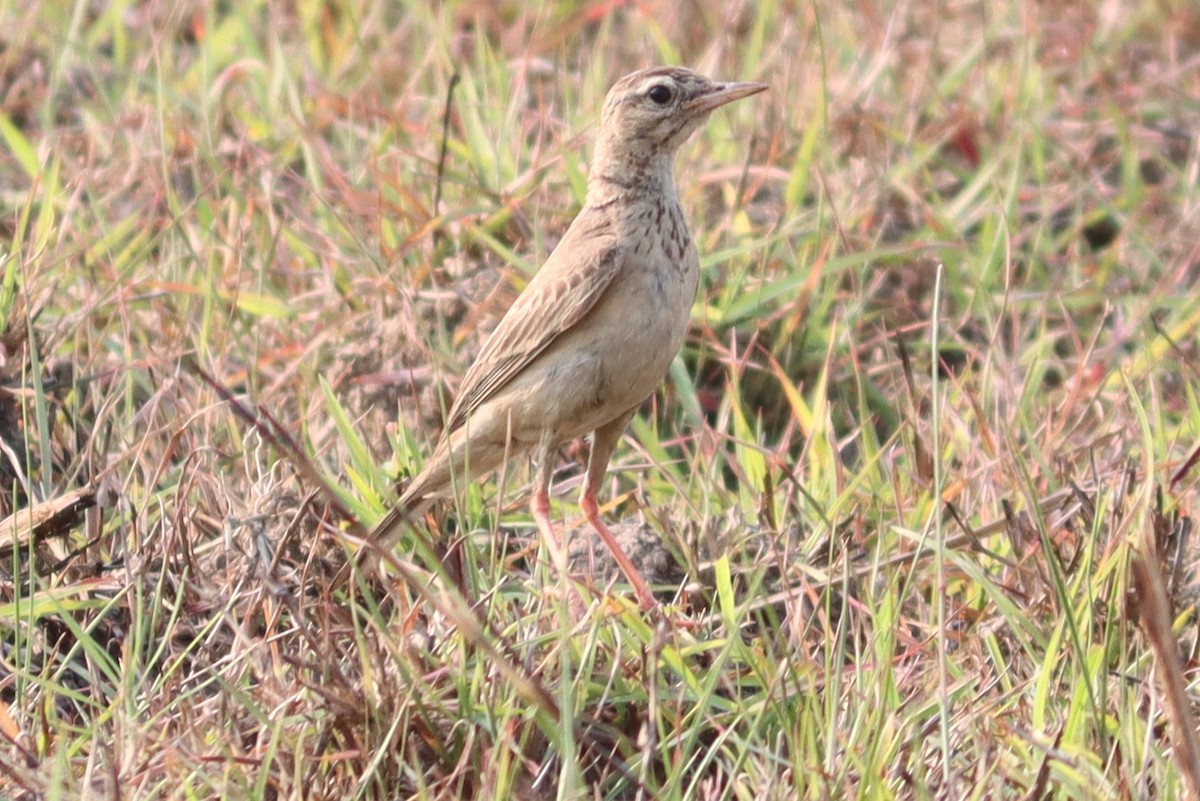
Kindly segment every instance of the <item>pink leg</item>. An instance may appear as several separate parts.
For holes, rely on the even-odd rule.
[[[597,488],[603,478],[615,447],[635,410],[631,410],[597,430],[594,434],[588,466],[579,506],[587,521],[591,524],[612,554],[619,567],[631,584],[637,596],[641,610],[646,611],[658,608],[658,604],[641,574],[601,519],[596,498]]]
[[[553,445],[548,442],[542,442],[537,449],[535,457],[535,470],[533,492],[530,502],[530,510],[555,567],[564,580],[568,574],[566,555],[550,517],[550,486],[553,469]]]
[[[658,604],[640,572],[605,525],[600,517],[594,490],[587,486],[580,502],[580,507],[585,517],[596,531],[610,551],[618,565],[633,587],[642,611],[649,611],[657,608]]]
[[[566,565],[564,553],[550,517],[549,485],[536,485],[530,503],[530,510],[541,535],[550,553],[556,569],[565,571]]]

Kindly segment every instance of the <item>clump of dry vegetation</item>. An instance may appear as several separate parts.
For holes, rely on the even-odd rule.
[[[7,798],[752,798],[1184,798],[1196,776],[1197,552],[1192,520],[1200,436],[1197,366],[1200,292],[1200,15],[1190,2],[882,4],[474,3],[31,3],[0,9],[0,548],[0,794]],[[664,389],[639,415],[614,462],[607,515],[641,543],[662,584],[667,623],[643,617],[576,531],[576,575],[563,578],[539,562],[520,464],[420,521],[396,555],[394,586],[337,582],[350,546],[435,441],[446,402],[482,338],[555,242],[582,201],[590,128],[608,84],[631,69],[663,61],[772,85],[763,101],[729,108],[682,152],[683,194],[705,260],[690,338]],[[430,532],[458,546],[471,599],[465,603],[423,543]],[[557,514],[570,526],[582,445],[563,449]]]

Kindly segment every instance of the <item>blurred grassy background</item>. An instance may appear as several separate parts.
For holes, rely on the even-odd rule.
[[[1127,600],[1132,542],[1157,533],[1186,667],[1196,660],[1195,547],[1189,538],[1200,415],[1196,379],[1200,292],[1200,10],[1191,2],[620,3],[109,2],[24,1],[0,6],[0,508],[9,518],[0,607],[0,784],[8,798],[409,798],[1182,798],[1185,788],[1150,650]],[[337,503],[371,521],[436,440],[447,396],[485,335],[567,226],[583,199],[591,133],[607,86],[629,70],[679,63],[719,78],[766,81],[771,93],[722,109],[680,154],[678,176],[705,270],[688,341],[663,390],[639,415],[613,463],[607,517],[650,531],[686,576],[665,628],[647,624],[617,590],[571,619],[554,599],[565,581],[518,552],[530,538],[521,470],[468,491],[436,524],[464,536],[482,632],[401,582],[389,598],[330,590],[344,554]],[[304,456],[249,425],[202,375],[275,418]],[[571,523],[582,448],[564,448],[557,515]],[[337,499],[321,492],[308,466],[337,486]]]

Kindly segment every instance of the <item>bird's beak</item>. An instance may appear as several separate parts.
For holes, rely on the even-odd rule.
[[[769,87],[765,84],[746,82],[715,83],[710,90],[686,103],[683,108],[689,113],[705,113],[733,101],[765,91]]]

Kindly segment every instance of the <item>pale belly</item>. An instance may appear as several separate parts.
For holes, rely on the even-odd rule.
[[[566,334],[502,391],[511,403],[514,439],[532,444],[538,440],[544,430],[552,428],[558,441],[584,436],[639,405],[659,387],[682,344],[695,295],[698,269],[676,268],[656,271],[633,271],[616,282],[587,317]]]

